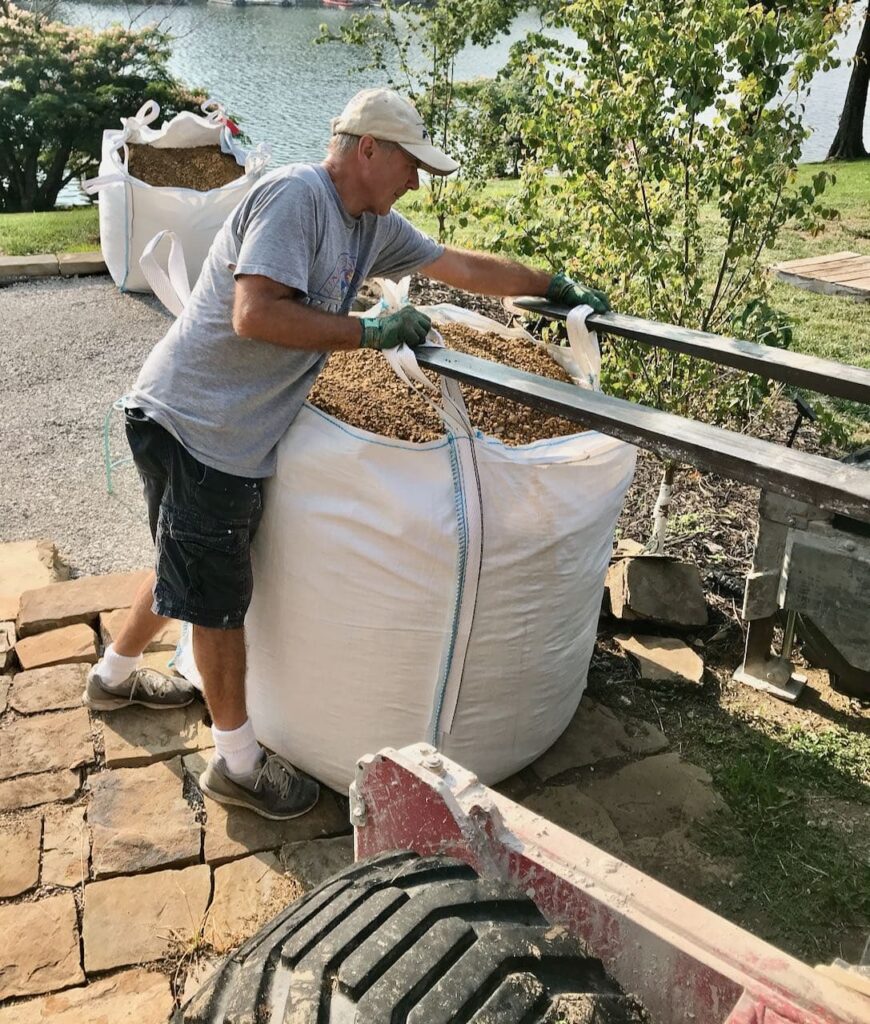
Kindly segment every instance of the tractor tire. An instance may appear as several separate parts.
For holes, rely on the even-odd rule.
[[[625,996],[581,943],[563,929],[549,926],[530,898],[504,882],[483,880],[464,862],[444,857],[423,858],[405,852],[381,855],[345,869],[284,910],[226,960],[204,986],[172,1018],[174,1024],[459,1024],[531,1024],[535,1022],[578,1024],[640,1024],[647,1019],[634,999]]]

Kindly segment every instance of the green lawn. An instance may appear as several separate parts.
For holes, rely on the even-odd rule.
[[[0,255],[17,256],[36,254],[55,254],[96,250],[100,247],[98,213],[96,205],[40,213],[0,214]]]
[[[795,323],[794,346],[797,350],[822,357],[870,368],[870,305],[842,297],[821,295],[778,282],[773,287],[773,303]],[[827,224],[823,233],[815,237],[794,229],[784,230],[766,259],[768,263],[821,255],[846,250],[870,256],[870,161],[836,165],[803,165],[800,169],[802,179],[807,180],[821,168],[835,171],[837,181],[823,196],[825,203],[839,210],[840,219]]]

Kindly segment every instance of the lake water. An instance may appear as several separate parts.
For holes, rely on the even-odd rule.
[[[198,2],[182,6],[144,5],[70,0],[60,6],[58,17],[67,22],[101,28],[113,23],[142,25],[156,20],[175,37],[169,67],[176,76],[222,100],[238,118],[252,142],[271,142],[276,162],[320,160],[328,140],[330,119],[341,110],[348,98],[361,88],[382,83],[374,74],[357,71],[361,56],[355,49],[336,43],[323,47],[312,43],[322,22],[334,30],[352,17],[351,12],[308,3],[294,7],[251,6],[240,7]],[[806,99],[805,122],[814,132],[804,148],[803,159],[810,161],[823,159],[835,133],[850,71],[847,65],[817,77]],[[456,63],[458,76],[468,78],[494,74],[503,65],[511,42],[540,25],[536,16],[527,13],[518,19],[511,34],[488,49],[468,48]],[[860,33],[860,23],[840,40],[840,53],[847,59],[854,54]],[[75,201],[75,189],[67,189],[61,201]]]

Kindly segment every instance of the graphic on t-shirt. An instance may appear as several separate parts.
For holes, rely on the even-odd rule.
[[[351,252],[343,252],[337,259],[335,267],[322,285],[311,292],[311,298],[319,304],[330,305],[337,309],[343,304],[348,289],[352,282],[356,267],[356,260]]]

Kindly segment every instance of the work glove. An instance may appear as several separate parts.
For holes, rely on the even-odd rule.
[[[431,321],[429,317],[408,304],[396,312],[380,318],[362,318],[363,334],[360,347],[380,350],[394,348],[404,343],[415,349],[424,343],[431,326]]]
[[[609,301],[605,293],[599,290],[587,287],[573,280],[565,274],[560,272],[553,277],[546,293],[546,299],[556,304],[571,307],[582,305],[589,305],[595,312],[602,313],[609,311],[610,307]]]

